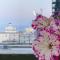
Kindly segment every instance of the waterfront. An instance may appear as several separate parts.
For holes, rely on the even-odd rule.
[[[33,52],[32,48],[14,48],[10,49],[0,49],[0,54],[33,54]]]

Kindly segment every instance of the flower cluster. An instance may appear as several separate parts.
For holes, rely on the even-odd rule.
[[[36,30],[37,34],[37,37],[34,41],[32,45],[33,51],[34,51],[34,55],[40,60],[54,60],[54,56],[53,58],[54,54],[55,56],[59,56],[60,52],[60,21],[55,19],[52,17],[48,18],[44,16],[40,15],[36,16],[35,20],[33,20],[32,24],[32,28]]]

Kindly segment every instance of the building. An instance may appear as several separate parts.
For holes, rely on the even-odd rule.
[[[19,41],[19,34],[21,34],[17,32],[15,27],[10,23],[9,22],[8,26],[5,27],[5,31],[4,32],[0,32],[0,43],[4,42],[2,43],[9,43],[7,44],[12,43],[18,43]]]
[[[54,13],[58,11],[60,11],[60,0],[52,0],[52,13]]]
[[[15,27],[10,23],[9,23],[5,29],[5,32],[17,32]]]
[[[33,41],[35,37],[34,38],[34,33],[32,32],[32,28],[28,28],[24,31],[22,31],[18,32],[14,26],[10,23],[5,27],[5,31],[4,32],[0,32],[0,43],[5,44],[26,44],[24,45],[29,44],[27,45],[32,44]]]

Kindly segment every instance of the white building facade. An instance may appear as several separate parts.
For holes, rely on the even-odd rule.
[[[10,22],[7,27],[6,27],[4,32],[0,32],[0,43],[7,44],[31,44],[33,41],[35,37],[34,38],[34,33],[32,32],[27,33],[26,31],[21,32],[17,32],[15,27],[14,27]]]

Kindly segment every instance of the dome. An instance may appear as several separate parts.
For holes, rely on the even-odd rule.
[[[5,32],[16,32],[16,29],[10,22],[6,28],[5,27]]]
[[[34,31],[32,27],[29,27],[24,30],[29,33],[30,33]]]

